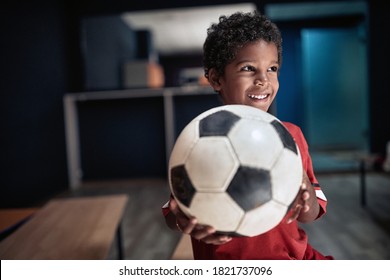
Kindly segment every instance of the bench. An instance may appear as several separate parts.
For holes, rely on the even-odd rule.
[[[31,216],[37,212],[39,208],[35,208],[31,207],[32,208],[16,208],[4,209],[0,209],[0,241],[2,240],[13,232],[20,226],[28,220]]]
[[[88,260],[103,259],[107,258],[110,250],[115,239],[117,239],[118,251],[118,257],[123,258],[120,230],[120,225],[126,204],[128,199],[127,195],[110,195],[104,196],[74,198],[54,199],[50,201],[39,210],[27,221],[6,238],[0,242],[0,259],[4,260],[9,259],[17,259],[28,260],[33,259],[48,260],[52,259],[63,260],[77,260],[84,259]]]

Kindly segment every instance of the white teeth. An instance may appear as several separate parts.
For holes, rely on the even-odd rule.
[[[264,95],[248,95],[250,98],[257,99],[261,100],[264,99],[269,95],[266,94]]]

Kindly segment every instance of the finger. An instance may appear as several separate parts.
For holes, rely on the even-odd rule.
[[[307,190],[307,186],[305,182],[302,182],[301,189],[302,190],[304,191]]]
[[[305,213],[309,211],[310,210],[310,206],[308,204],[308,200],[309,202],[310,195],[309,191],[305,191],[302,194],[302,196],[303,204],[301,212],[302,211]]]
[[[204,226],[200,228],[199,227],[194,230],[191,234],[195,239],[200,240],[201,240],[215,233],[216,230],[213,227],[209,226]]]
[[[304,201],[308,201],[310,197],[310,193],[308,191],[304,191],[302,194],[302,200]]]
[[[175,199],[171,199],[169,203],[169,208],[171,212],[175,215],[177,215],[180,210],[178,206],[178,204]]]
[[[302,208],[302,207],[303,206],[298,204],[294,209],[291,215],[287,221],[288,225],[289,224],[298,218],[299,215]]]
[[[176,217],[176,226],[181,233],[189,234],[191,233],[197,223],[197,222],[196,218],[188,218],[180,209],[177,202],[173,199],[172,199],[169,204],[170,210]]]
[[[189,222],[188,221],[192,219],[192,224],[196,224],[197,223],[195,218],[193,217],[189,217],[179,208],[178,204],[175,200],[171,200],[169,207],[170,207],[170,211],[176,216],[177,223],[178,221],[181,228],[182,228],[186,227]]]
[[[211,235],[202,239],[202,242],[209,244],[217,245],[221,245],[226,243],[232,240],[232,237],[225,235]]]
[[[194,218],[192,218],[188,220],[187,219],[186,217],[186,222],[187,223],[183,222],[180,223],[178,219],[178,224],[180,228],[181,228],[183,233],[187,234],[191,234],[193,231],[197,223],[197,220]]]

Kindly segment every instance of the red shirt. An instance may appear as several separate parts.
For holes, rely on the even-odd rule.
[[[234,237],[231,241],[221,245],[210,245],[192,238],[192,243],[194,259],[283,259],[332,259],[332,257],[327,257],[322,255],[311,247],[308,243],[308,238],[305,232],[299,226],[297,220],[287,225],[285,217],[275,228],[263,234],[252,237]],[[293,124],[284,122],[284,124],[294,138],[300,150],[302,159],[303,167],[315,189],[320,208],[320,212],[317,218],[323,215],[326,211],[327,201],[321,190],[313,171],[312,162],[309,153],[307,143],[300,128]],[[163,207],[164,216],[169,212],[169,208]]]

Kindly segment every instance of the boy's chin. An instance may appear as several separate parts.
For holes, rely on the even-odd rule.
[[[249,105],[249,106],[257,108],[263,111],[268,112],[270,106],[268,105],[263,104],[249,103],[251,104],[247,104],[245,105]]]

